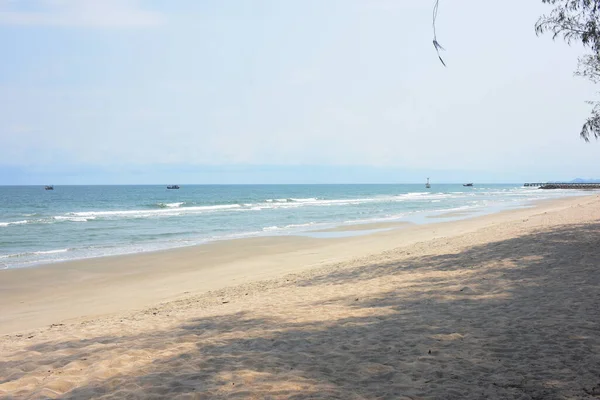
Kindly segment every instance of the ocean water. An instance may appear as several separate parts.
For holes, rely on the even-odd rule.
[[[38,186],[0,186],[0,269],[16,268],[76,259],[159,250],[243,237],[273,235],[310,235],[310,231],[341,225],[384,221],[439,222],[427,217],[452,211],[465,211],[476,215],[525,206],[533,200],[581,194],[575,191],[543,190],[512,185],[476,185],[470,188],[459,185],[432,185],[432,189],[425,189],[424,185],[184,185],[178,190],[167,190],[165,185],[131,186],[56,186],[52,192]]]

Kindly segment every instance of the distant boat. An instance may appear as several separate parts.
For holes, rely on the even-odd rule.
[[[169,185],[168,184],[167,189],[180,189],[180,186],[176,185]]]
[[[430,188],[431,186],[429,182],[429,179],[431,178],[427,178],[427,181],[425,186],[426,188]]]
[[[467,183],[462,185],[465,187],[473,187],[473,183]]]
[[[45,190],[54,190],[54,189],[53,185],[48,185],[50,186],[45,186]]]

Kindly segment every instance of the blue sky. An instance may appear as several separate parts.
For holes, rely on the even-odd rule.
[[[441,1],[438,22],[438,39],[447,49],[444,56],[449,68],[441,67],[431,43],[431,2],[412,0],[336,0],[270,1],[0,0],[0,184],[181,183],[422,182],[426,175],[439,182],[464,181],[511,182],[571,179],[578,176],[600,177],[599,143],[585,144],[577,134],[590,109],[585,100],[596,98],[594,85],[572,75],[583,49],[534,35],[533,26],[539,15],[550,9],[537,1],[509,0],[484,4],[477,0]]]

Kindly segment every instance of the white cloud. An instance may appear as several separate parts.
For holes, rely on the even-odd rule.
[[[104,28],[143,27],[159,25],[164,21],[160,14],[143,8],[140,1],[136,0],[37,0],[28,1],[10,0],[8,1],[0,1],[0,25],[51,26],[92,28]]]

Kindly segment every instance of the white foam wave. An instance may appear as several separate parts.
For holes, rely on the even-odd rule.
[[[53,218],[58,221],[82,222],[88,222],[89,220],[93,220],[97,218],[94,216],[79,217],[77,216],[54,216]]]
[[[317,198],[279,198],[277,199],[270,199],[264,200],[268,203],[279,203],[304,202],[312,202],[317,200]]]
[[[66,248],[64,249],[60,249],[41,251],[18,253],[4,255],[0,255],[0,259],[17,258],[30,256],[35,255],[46,255],[51,254],[64,253],[69,251],[70,250]]]
[[[69,249],[58,249],[54,250],[44,251],[38,251],[32,253],[36,255],[50,254],[63,253],[69,251]]]
[[[319,199],[314,197],[308,198],[288,198],[268,199],[261,203],[228,204],[187,207],[180,207],[186,203],[182,202],[163,204],[163,208],[151,210],[130,210],[96,211],[76,212],[68,213],[62,218],[85,217],[100,217],[104,218],[119,217],[141,218],[161,215],[168,216],[173,216],[183,214],[195,214],[208,212],[231,211],[256,211],[272,209],[280,209],[304,207],[320,207],[337,206],[358,205],[368,203],[378,203],[412,201],[418,201],[441,200],[447,198],[459,198],[447,193],[438,193],[422,192],[420,193],[411,193],[389,196],[380,196],[360,198],[334,199]],[[178,213],[174,214],[174,209],[177,209]]]
[[[380,196],[361,198],[333,199],[303,198],[305,199],[269,199],[266,204],[258,204],[254,207],[267,208],[283,208],[307,206],[332,206],[355,205],[366,203],[375,203],[400,202],[410,200],[416,201],[451,198],[459,198],[445,193],[432,193],[424,192],[422,193],[411,193],[392,196]]]
[[[0,222],[0,227],[5,227],[15,225],[20,225],[29,223],[31,221],[25,220],[21,220],[23,221],[5,222]]]
[[[296,203],[263,203],[261,204],[253,204],[246,210],[254,210],[252,211],[267,209],[280,209],[297,208],[303,206],[300,204]]]
[[[182,206],[186,202],[175,202],[173,203],[157,203],[157,206],[161,208],[178,208]]]
[[[404,194],[404,196],[409,197],[417,197],[421,196],[428,195],[432,194],[432,192],[409,192],[411,193]]]
[[[302,228],[313,227],[315,226],[316,222],[308,222],[310,223],[296,224],[291,224],[283,226],[273,226],[265,227],[261,230],[265,232],[271,231],[274,231],[289,230]]]
[[[101,217],[124,216],[140,217],[165,214],[166,215],[172,214],[175,210],[165,209],[158,209],[154,210],[125,210],[103,211],[71,212],[65,216],[70,217],[75,216],[80,217]],[[189,213],[198,213],[212,211],[226,210],[240,208],[241,206],[237,204],[230,205],[223,205],[203,206],[179,208],[176,212],[180,213],[184,212]]]

